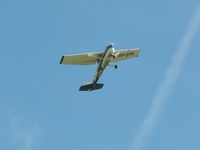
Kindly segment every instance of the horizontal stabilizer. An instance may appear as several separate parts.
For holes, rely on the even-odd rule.
[[[79,91],[90,91],[100,89],[102,88],[104,84],[100,84],[96,83],[98,84],[90,84],[82,85],[79,89]]]

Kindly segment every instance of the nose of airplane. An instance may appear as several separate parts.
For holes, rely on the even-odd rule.
[[[111,45],[107,46],[108,49],[113,48],[113,44],[109,44]]]

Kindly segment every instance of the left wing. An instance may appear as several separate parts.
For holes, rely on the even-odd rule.
[[[141,49],[137,48],[138,49],[132,49],[120,50],[116,50],[114,56],[114,57],[115,58],[111,59],[111,63],[114,62],[116,62],[124,60],[131,58],[138,57]]]
[[[70,55],[62,56],[61,61],[60,59],[60,64],[78,65],[89,65],[94,64],[99,60],[101,55],[102,55],[102,53],[98,53],[99,52],[95,53],[90,53],[80,54]]]

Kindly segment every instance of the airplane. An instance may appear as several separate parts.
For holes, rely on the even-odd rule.
[[[140,48],[132,49],[119,50],[115,50],[113,44],[111,44],[106,47],[104,52],[100,52],[88,53],[80,54],[68,55],[62,56],[61,61],[60,59],[60,64],[75,65],[86,65],[97,64],[97,68],[96,73],[92,82],[88,83],[83,84],[85,85],[80,86],[79,91],[90,91],[100,89],[105,85],[97,82],[103,73],[107,66],[111,66],[116,69],[119,67],[116,65],[111,65],[110,63],[116,62],[124,60],[131,58],[138,57],[141,49]]]

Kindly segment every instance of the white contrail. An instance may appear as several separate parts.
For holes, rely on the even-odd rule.
[[[16,150],[29,150],[33,149],[34,145],[40,138],[42,133],[40,128],[38,128],[35,124],[34,126],[32,123],[30,127],[26,127],[21,123],[23,123],[16,114],[14,114],[11,112],[3,112],[3,113],[9,121],[9,123],[4,125],[8,126],[7,127],[7,128],[3,130],[9,130],[10,132],[10,134],[4,136],[9,137],[7,140],[8,145],[12,145]]]
[[[200,4],[199,4],[196,9],[193,17],[190,22],[187,30],[185,34],[179,44],[178,50],[176,51],[172,57],[172,59],[169,66],[164,75],[164,78],[159,87],[154,97],[152,102],[152,106],[150,108],[149,112],[144,120],[142,125],[140,129],[133,142],[132,148],[130,149],[135,150],[141,150],[146,142],[147,138],[152,132],[161,113],[166,102],[171,94],[179,76],[181,72],[182,67],[187,54],[190,50],[190,46],[196,35],[198,31],[198,29],[200,25]]]
[[[31,150],[36,141],[40,138],[41,131],[37,126],[27,127],[29,128],[25,127],[21,127],[19,126],[20,124],[19,125],[20,121],[19,119],[16,115],[11,117],[14,117],[10,119],[13,119],[11,120],[11,124],[10,124],[12,128],[12,136],[16,141],[18,144],[16,149],[19,150]]]

